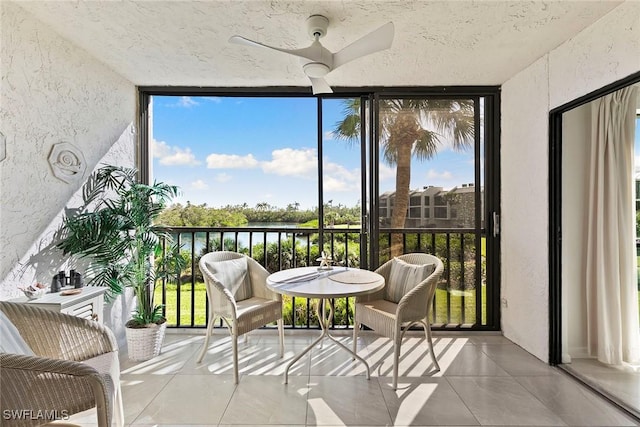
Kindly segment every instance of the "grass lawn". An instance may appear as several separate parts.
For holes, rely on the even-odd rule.
[[[194,303],[192,308],[192,297],[191,284],[187,284],[181,285],[179,294],[180,298],[180,326],[191,326],[191,312],[193,307],[194,315],[194,326],[206,326],[206,289],[204,283],[196,283],[195,290]],[[166,310],[166,315],[169,325],[177,325],[178,294],[176,285],[168,285],[166,292],[166,301],[164,302]],[[155,291],[155,304],[163,303],[162,298],[162,291],[161,287],[157,287]]]
[[[436,289],[436,323],[450,323],[454,324],[465,323],[474,323],[476,314],[475,290],[462,292],[458,291],[448,292],[442,289]],[[190,326],[192,307],[194,312],[194,326],[206,326],[206,289],[204,283],[196,283],[194,301],[192,305],[191,283],[180,286],[180,326]],[[177,325],[177,317],[178,297],[177,286],[171,285],[167,287],[165,306],[166,306],[166,315],[169,325]],[[486,296],[485,287],[482,286],[482,322],[486,324]],[[155,293],[156,303],[162,303],[162,289],[158,287]],[[306,305],[303,298],[296,298],[296,305]],[[464,306],[464,320],[461,314]],[[449,299],[449,310],[447,306],[447,299]]]

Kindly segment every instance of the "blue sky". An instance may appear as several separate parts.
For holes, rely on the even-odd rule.
[[[317,99],[313,97],[301,98],[179,97],[153,96],[152,131],[153,179],[180,186],[182,194],[173,201],[184,203],[188,201],[216,207],[246,203],[250,206],[263,202],[279,207],[298,202],[301,209],[318,206],[317,183]],[[323,140],[324,200],[351,206],[360,201],[360,144],[349,144],[334,137],[331,131],[342,116],[343,102],[337,98],[323,101]],[[473,152],[456,153],[445,145],[435,158],[426,162],[415,161],[412,167],[411,188],[420,188],[427,185],[439,186],[449,189],[473,181]],[[383,164],[380,173],[381,192],[395,189],[395,169]]]

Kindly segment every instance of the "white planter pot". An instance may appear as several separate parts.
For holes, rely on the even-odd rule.
[[[143,328],[126,328],[126,334],[128,350],[128,356],[130,360],[137,361],[145,361],[150,359],[159,355],[163,342],[167,324],[166,322],[160,325],[151,324]]]

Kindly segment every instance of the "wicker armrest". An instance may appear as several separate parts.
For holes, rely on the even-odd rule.
[[[65,359],[71,361],[82,361],[106,353],[118,350],[116,339],[110,329],[94,321],[41,308],[19,303],[0,302],[0,308],[16,327],[22,337],[35,354],[44,358],[57,359]]]
[[[43,357],[4,353],[0,353],[0,366],[2,370],[3,379],[4,381],[8,370],[16,370],[38,372],[43,372],[57,374],[79,376],[95,376],[99,375],[98,371],[93,367],[81,362],[68,360],[54,359]]]
[[[119,386],[113,379],[98,372],[95,368],[80,362],[14,354],[0,353],[0,368],[2,375],[0,386],[2,397],[0,407],[3,412],[15,410],[39,411],[44,410],[51,411],[63,416],[80,412],[98,406],[100,412],[104,411],[105,425],[110,425],[113,402],[111,397]],[[18,419],[6,420],[8,426],[14,425],[23,426],[40,425],[42,422]]]

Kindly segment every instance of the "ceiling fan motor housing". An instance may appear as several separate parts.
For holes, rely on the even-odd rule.
[[[307,25],[308,33],[312,39],[316,40],[316,36],[320,38],[325,37],[329,23],[329,19],[324,16],[320,15],[312,15],[306,21]]]

